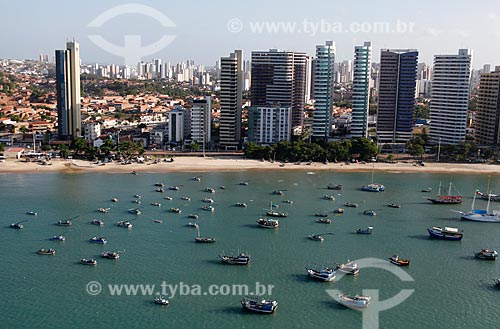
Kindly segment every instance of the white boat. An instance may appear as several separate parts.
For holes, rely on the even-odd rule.
[[[37,216],[37,213],[33,211],[29,211],[25,213],[28,215]]]
[[[204,198],[202,201],[206,203],[214,203],[214,200],[210,198]]]
[[[274,229],[279,227],[279,221],[277,220],[269,219],[265,218],[261,218],[257,220],[257,222],[260,227]]]
[[[155,297],[154,300],[155,303],[161,305],[169,305],[169,300],[161,296],[157,296],[159,297]]]
[[[231,265],[248,265],[250,261],[250,255],[244,254],[245,253],[240,253],[237,255],[230,255],[220,254],[219,256],[224,263]]]
[[[207,211],[214,212],[215,210],[215,208],[213,206],[209,205],[205,205],[200,209]]]
[[[327,268],[322,268],[318,270],[317,270],[310,268],[306,268],[308,275],[313,278],[322,281],[330,282],[334,280],[336,277],[336,271],[333,269],[326,267]]]
[[[98,208],[98,212],[103,213],[109,213],[110,208]]]
[[[54,236],[51,238],[50,239],[50,240],[57,241],[65,241],[65,237],[62,235],[57,235],[59,236]]]
[[[160,207],[161,205],[161,203],[156,202],[152,202],[151,205],[153,206]]]
[[[336,265],[336,269],[337,271],[352,275],[356,275],[359,274],[360,269],[357,263],[348,260],[348,262],[344,264],[342,263],[338,263],[334,265]]]
[[[130,222],[126,221],[120,221],[116,223],[117,226],[127,228],[129,229],[133,227],[133,226]]]
[[[489,194],[487,206],[485,210],[474,209],[475,207],[475,201],[479,191],[476,190],[474,194],[473,200],[470,212],[459,212],[461,215],[461,219],[465,220],[481,222],[486,222],[495,223],[500,222],[500,211],[490,211],[491,194],[490,196]]]
[[[141,213],[141,211],[140,210],[136,208],[131,208],[133,209],[129,209],[128,212],[135,215],[140,215]]]
[[[335,197],[332,195],[324,195],[322,198],[325,200],[335,201]]]
[[[170,201],[174,199],[170,196],[165,196],[164,198],[165,200],[169,200]]]
[[[373,227],[369,226],[369,227],[365,229],[360,229],[362,228],[357,229],[356,233],[359,234],[372,234],[373,230]]]
[[[100,220],[96,219],[93,219],[91,222],[91,224],[99,226],[103,226],[104,224],[104,222]]]
[[[381,184],[375,183],[374,182],[374,166],[373,166],[371,178],[371,184],[365,185],[361,187],[362,192],[363,191],[372,192],[380,192],[385,191],[385,186]]]
[[[308,238],[312,240],[317,241],[323,242],[324,241],[324,237],[318,234],[314,234],[316,235],[309,235]]]
[[[356,309],[365,308],[369,305],[371,298],[368,296],[362,296],[358,295],[354,296],[349,296],[345,294],[340,294],[339,293],[338,298],[339,303],[347,307]]]
[[[376,212],[373,210],[366,210],[362,213],[365,215],[372,216],[376,216]]]
[[[215,193],[215,189],[208,187],[203,191],[210,193]]]

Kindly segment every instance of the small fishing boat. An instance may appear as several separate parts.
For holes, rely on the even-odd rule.
[[[84,258],[80,260],[80,264],[85,265],[89,265],[93,266],[97,265],[97,261],[94,259],[88,259]]]
[[[245,254],[240,252],[237,256],[231,255],[220,254],[219,257],[221,258],[222,262],[231,265],[248,265],[250,261],[250,255]]]
[[[410,264],[411,259],[400,259],[398,255],[394,255],[390,257],[389,260],[391,263],[400,266],[409,266]]]
[[[157,188],[155,191],[159,193],[163,193],[164,192],[164,188]]]
[[[318,212],[313,216],[318,217],[327,217],[329,213],[327,212]]]
[[[141,204],[141,201],[137,199],[131,201],[136,204]]]
[[[164,187],[165,185],[163,183],[159,182],[157,183],[155,183],[154,186],[159,187]]]
[[[203,198],[202,201],[206,203],[214,203],[214,200],[210,198]]]
[[[463,236],[463,234],[458,228],[446,227],[433,227],[432,229],[428,228],[428,232],[431,238],[446,240],[458,241],[462,240]]]
[[[274,195],[278,195],[283,196],[284,194],[285,193],[281,190],[276,190],[271,193]]]
[[[326,267],[320,269],[306,268],[307,272],[308,275],[312,278],[322,281],[329,282],[333,281],[336,277],[336,272],[335,270],[331,268]]]
[[[345,294],[339,294],[338,297],[338,302],[343,305],[347,307],[357,309],[361,309],[365,308],[369,305],[371,298],[367,296],[355,295],[357,296],[349,296]]]
[[[195,240],[195,242],[200,243],[214,243],[216,242],[215,238],[201,237],[196,237]]]
[[[171,186],[170,185],[169,190],[176,191],[180,190],[180,187],[178,186]]]
[[[268,300],[254,297],[252,298],[248,297],[244,297],[242,301],[241,302],[243,309],[254,312],[266,314],[270,314],[275,312],[278,306],[278,302],[273,300]]]
[[[322,197],[325,201],[326,200],[334,201],[335,199],[336,198],[332,195],[325,195]]]
[[[60,226],[71,226],[72,224],[73,223],[69,220],[59,220],[59,221],[55,223],[55,225]]]
[[[479,252],[475,253],[475,257],[479,259],[488,260],[496,260],[498,257],[498,252],[495,250],[485,249],[481,249]]]
[[[91,238],[88,240],[92,243],[102,244],[106,244],[107,242],[107,240],[103,237],[99,237],[95,236]]]
[[[199,228],[199,225],[196,223],[188,222],[187,226],[194,227],[195,228]]]
[[[182,212],[182,210],[178,208],[173,208],[173,207],[169,209],[169,212],[173,213],[177,213],[178,214]]]
[[[213,212],[215,211],[215,208],[213,206],[209,205],[205,205],[200,208],[203,210]]]
[[[111,252],[107,251],[100,254],[102,255],[99,255],[103,258],[116,260],[117,259],[120,257],[118,252]]]
[[[140,215],[141,213],[141,211],[137,208],[131,208],[133,209],[129,209],[128,212],[135,215]]]
[[[153,206],[160,207],[161,205],[161,203],[156,202],[152,202],[151,205]]]
[[[141,195],[137,194],[133,196],[135,197],[133,198],[140,199],[141,199]]]
[[[191,199],[191,198],[187,196],[184,196],[180,198],[181,200],[186,201],[190,201]]]
[[[495,286],[500,287],[500,278],[498,278],[494,281],[495,285]]]
[[[37,251],[37,254],[44,255],[55,255],[56,251],[55,250],[51,248],[47,249],[42,248]]]
[[[364,229],[358,228],[356,232],[358,234],[372,234],[373,230],[373,227],[369,226],[368,228]]]
[[[50,240],[55,241],[65,241],[65,237],[62,235],[57,235],[52,237],[51,236]]]
[[[366,210],[362,213],[365,215],[370,216],[376,216],[376,212],[373,210]]]
[[[249,182],[247,181],[240,181],[239,185],[244,186],[248,186],[249,184]]]
[[[315,241],[320,241],[320,242],[324,241],[324,237],[318,234],[314,235],[309,235],[308,238]]]
[[[247,207],[247,204],[242,202],[237,202],[235,205],[236,207],[245,208]]]
[[[117,202],[119,201],[118,198],[112,198],[111,201],[116,203]]]
[[[27,215],[37,216],[37,212],[31,211],[26,212]]]
[[[279,221],[277,220],[269,219],[265,218],[261,218],[256,221],[260,227],[274,229],[279,227]]]
[[[94,225],[100,226],[104,226],[104,222],[100,220],[96,219],[93,219],[90,223]]]
[[[424,193],[431,193],[432,192],[432,188],[430,187],[424,189],[422,189],[421,192]]]
[[[203,190],[206,192],[211,193],[215,193],[216,192],[215,189],[208,187]]]
[[[109,213],[110,208],[98,208],[98,212],[103,213]]]
[[[194,181],[200,182],[201,181],[201,177],[200,176],[196,176],[191,179]]]
[[[334,209],[333,212],[333,213],[338,214],[342,214],[344,213],[344,209],[342,208],[336,208],[338,209]]]
[[[165,298],[160,295],[160,296],[155,297],[154,299],[154,303],[161,305],[167,306],[168,304],[169,306],[169,300]]]
[[[291,200],[284,200],[281,202],[288,204],[293,204],[293,201]]]
[[[164,199],[170,201],[174,199],[170,196],[165,196]]]
[[[133,226],[130,222],[126,221],[120,221],[115,224],[119,227],[129,228],[127,229],[129,229],[133,227]]]
[[[328,185],[327,188],[327,189],[334,190],[342,190],[343,185],[341,184],[334,184],[332,183]]]
[[[163,224],[163,220],[159,219],[155,219],[154,221],[153,219],[153,222]]]
[[[359,206],[357,203],[348,202],[344,203],[344,205],[345,207],[356,208]]]
[[[288,213],[284,212],[279,212],[275,210],[272,209],[272,206],[271,209],[266,212],[266,215],[272,217],[278,217],[283,218],[288,216]]]
[[[226,188],[223,184],[222,186],[221,184],[220,189],[226,189]]]
[[[315,221],[318,223],[327,224],[331,224],[332,222],[332,220],[327,218],[322,218]]]
[[[342,272],[346,274],[355,275],[359,274],[360,269],[359,268],[358,264],[353,261],[349,261],[348,259],[348,262],[344,264],[345,263],[337,263],[335,264],[336,268],[336,270]]]
[[[396,203],[388,203],[387,206],[393,208],[401,208],[401,205]]]
[[[13,223],[8,227],[15,229],[23,229],[24,227],[24,225],[20,223]]]
[[[199,215],[197,214],[190,214],[189,213],[188,218],[197,219],[199,218]]]

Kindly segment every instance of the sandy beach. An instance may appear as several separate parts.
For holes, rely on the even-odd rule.
[[[62,160],[58,159],[52,160],[50,165],[44,165],[39,163],[20,160],[9,159],[5,162],[0,163],[0,173],[52,173],[56,172],[73,173],[101,172],[118,173],[130,173],[134,171],[138,173],[185,172],[236,171],[265,171],[274,170],[279,171],[298,170],[315,172],[327,170],[341,172],[362,172],[371,171],[374,166],[375,171],[394,172],[410,172],[484,174],[500,174],[500,164],[479,164],[437,163],[427,162],[422,166],[413,161],[407,161],[395,163],[359,163],[352,164],[338,163],[323,164],[319,163],[313,163],[309,165],[305,163],[298,164],[290,163],[284,164],[242,159],[243,158],[193,157],[176,157],[174,162],[164,162],[139,164],[135,163],[126,165],[115,163],[98,164],[82,160]]]

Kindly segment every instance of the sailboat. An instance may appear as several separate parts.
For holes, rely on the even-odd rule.
[[[488,200],[494,202],[500,202],[500,195],[492,194],[491,193],[490,186],[490,182],[491,176],[488,177],[488,182],[487,193],[483,193],[478,190],[477,189],[476,193],[480,198],[484,200]]]
[[[200,237],[200,233],[199,226],[196,226],[197,232],[197,237],[195,238],[195,242],[200,243],[214,243],[216,241],[215,238],[204,237]]]
[[[385,191],[385,186],[381,184],[375,183],[374,182],[374,166],[373,164],[371,179],[371,184],[365,185],[361,187],[362,192],[363,191],[372,192],[380,192]]]
[[[442,195],[441,192],[441,188],[442,186],[440,181],[440,183],[437,197],[435,198],[428,198],[426,199],[430,201],[434,204],[459,204],[463,202],[463,198],[460,194],[456,195],[451,195],[451,190],[453,186],[452,182],[450,181],[449,187],[447,195]]]
[[[489,208],[491,200],[491,194],[488,199],[487,208],[484,210],[475,209],[475,201],[479,191],[476,190],[474,194],[473,202],[471,207],[471,211],[466,213],[462,212],[458,212],[461,214],[461,219],[465,220],[483,222],[500,222],[500,212],[496,211],[490,212]]]

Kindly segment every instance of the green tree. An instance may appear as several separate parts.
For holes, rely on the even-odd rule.
[[[358,159],[364,161],[368,161],[372,158],[377,156],[379,152],[377,145],[370,140],[366,138],[362,137],[362,138],[353,139],[350,151],[351,155],[357,155]]]
[[[86,151],[88,147],[87,142],[82,138],[78,138],[78,137],[74,139],[71,145],[71,147],[75,152],[75,154],[79,154],[84,152]]]
[[[1,143],[0,144],[0,152],[4,152],[5,150],[5,145]]]

